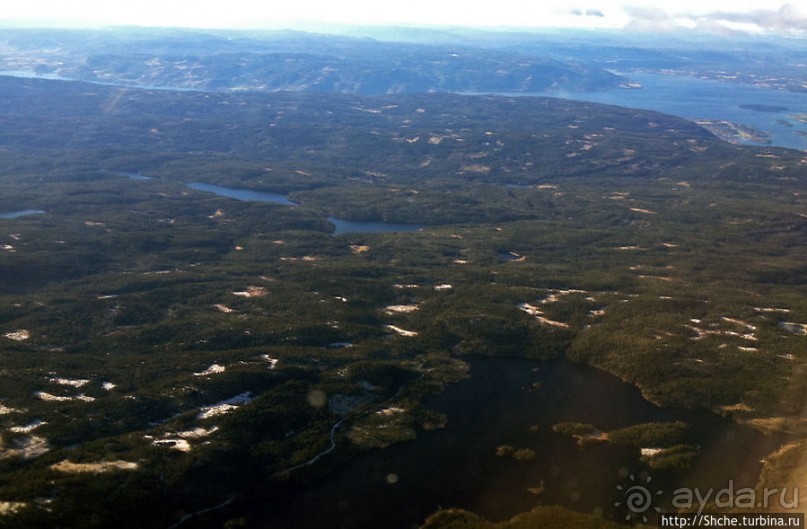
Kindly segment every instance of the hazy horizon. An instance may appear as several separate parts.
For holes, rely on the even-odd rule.
[[[503,0],[495,5],[464,6],[460,9],[454,4],[413,0],[403,5],[380,4],[361,0],[348,0],[338,3],[307,0],[282,5],[258,6],[244,0],[232,0],[226,4],[210,1],[191,6],[183,2],[170,3],[145,0],[135,5],[119,5],[88,0],[78,0],[69,4],[47,0],[33,1],[6,6],[0,22],[1,27],[94,28],[121,26],[167,27],[210,29],[302,29],[326,26],[346,26],[460,27],[490,29],[541,29],[554,28],[617,29],[640,32],[692,32],[718,34],[760,34],[805,37],[807,33],[807,7],[788,2],[772,3],[758,0],[681,0],[672,8],[659,0],[603,0],[582,3],[571,0],[559,0],[551,5],[531,5],[515,0]]]

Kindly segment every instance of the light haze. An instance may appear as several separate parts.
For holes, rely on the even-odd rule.
[[[193,2],[158,0],[141,0],[134,2],[87,0],[31,0],[7,3],[0,14],[0,24],[8,26],[90,27],[118,25],[248,29],[295,27],[308,24],[454,26],[519,28],[542,27],[623,28],[631,30],[668,31],[685,29],[727,33],[735,32],[807,35],[807,1],[780,2],[765,0],[677,0],[673,2],[657,0],[592,0],[588,2],[569,0],[540,1],[512,0],[479,3],[431,0],[408,0],[404,2],[379,2],[375,0],[298,0],[291,2],[257,2],[253,0],[198,0]]]

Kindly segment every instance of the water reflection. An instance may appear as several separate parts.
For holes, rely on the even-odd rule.
[[[447,415],[447,428],[435,431],[420,431],[415,441],[373,451],[357,457],[308,490],[273,499],[255,515],[267,526],[309,528],[329,526],[333,520],[340,520],[341,527],[408,529],[439,508],[462,507],[492,520],[506,519],[539,505],[561,505],[585,513],[600,513],[608,519],[624,520],[624,514],[613,505],[619,498],[619,488],[632,473],[651,472],[654,486],[668,493],[682,485],[723,488],[733,478],[736,487],[753,485],[760,470],[759,461],[783,441],[723,419],[711,413],[660,408],[644,400],[637,389],[598,369],[561,361],[543,362],[514,359],[471,359],[471,379],[448,386],[444,393],[427,401],[426,407]],[[693,469],[685,476],[650,469],[639,461],[639,449],[601,441],[581,448],[574,438],[553,432],[552,425],[562,422],[591,423],[605,432],[647,422],[666,422],[685,420],[702,452]],[[497,447],[504,445],[533,451],[534,458],[497,457]],[[350,443],[343,436],[339,443]]]
[[[12,212],[0,213],[0,219],[14,219],[25,216],[32,215],[43,214],[46,212],[42,210],[25,209],[25,210],[16,211]]]
[[[335,226],[332,235],[336,236],[349,233],[382,233],[405,232],[414,232],[423,229],[423,225],[379,222],[373,222],[351,221],[328,216],[327,220]]]
[[[196,190],[213,193],[217,195],[244,201],[253,201],[273,203],[282,205],[293,206],[299,205],[280,194],[268,193],[246,189],[232,188],[209,184],[196,182],[187,184],[189,188]]]

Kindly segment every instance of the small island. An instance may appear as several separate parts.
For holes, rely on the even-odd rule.
[[[760,104],[744,104],[739,106],[739,108],[750,110],[758,112],[773,113],[779,113],[788,111],[790,109],[788,107]]]

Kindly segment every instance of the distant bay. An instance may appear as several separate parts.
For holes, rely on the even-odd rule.
[[[545,96],[587,101],[661,112],[691,120],[721,120],[752,127],[768,134],[771,145],[802,150],[807,150],[807,123],[793,117],[807,114],[807,94],[726,81],[708,80],[689,76],[617,71],[612,72],[624,76],[641,88],[626,88],[592,92],[572,92],[556,91],[529,93],[521,92],[500,94],[511,96]],[[0,76],[67,81],[77,80],[50,73],[41,74],[25,70],[0,70]],[[199,91],[203,90],[167,86],[137,85],[92,80],[84,82],[110,86],[122,86],[150,90]]]
[[[534,95],[558,97],[657,111],[691,120],[701,119],[722,120],[749,126],[770,134],[771,145],[803,150],[807,150],[807,124],[794,120],[793,115],[807,112],[807,93],[785,91],[739,83],[700,79],[692,77],[657,74],[616,72],[627,77],[633,82],[639,84],[642,88],[622,89],[584,93],[549,92]],[[766,112],[760,112],[758,108],[765,108]]]

